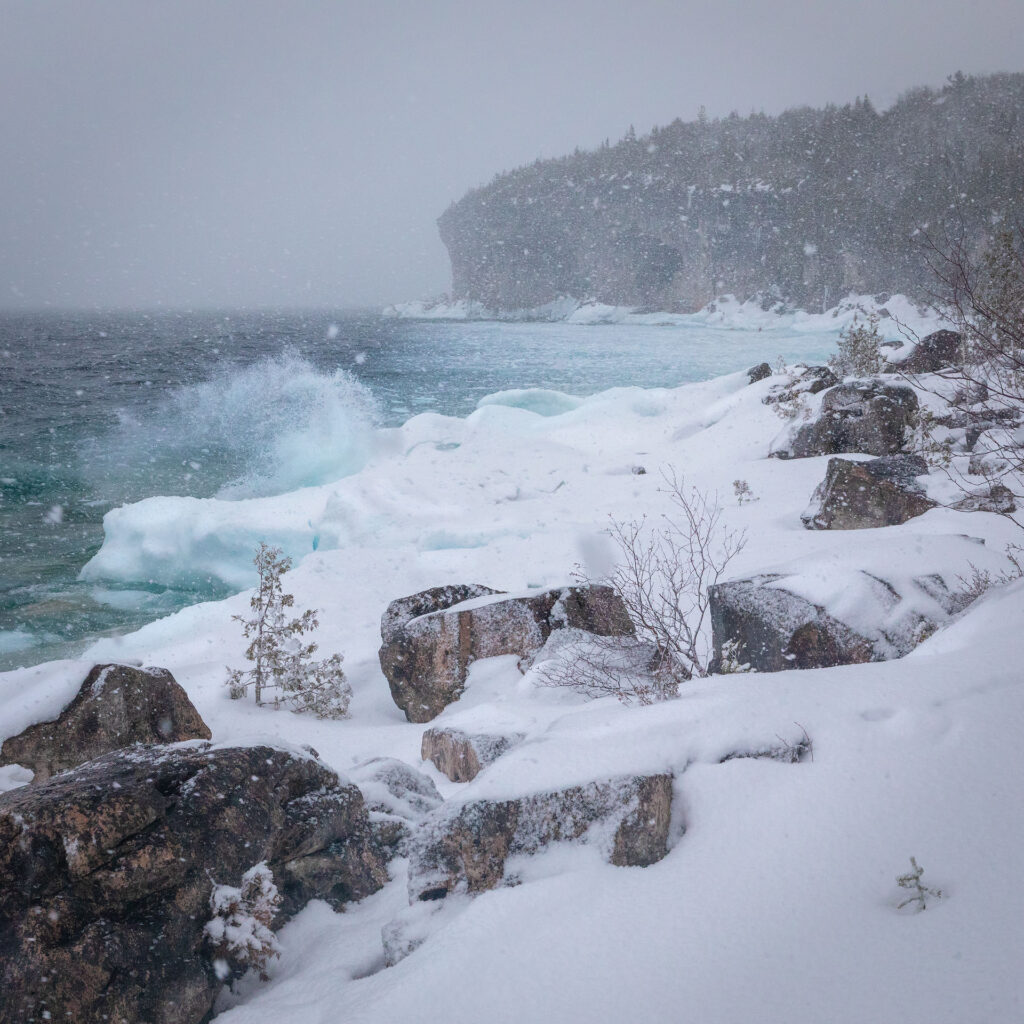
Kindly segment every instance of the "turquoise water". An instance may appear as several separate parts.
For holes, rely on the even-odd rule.
[[[359,469],[362,437],[377,426],[395,425],[424,410],[466,416],[486,394],[511,388],[547,388],[582,396],[621,385],[671,386],[738,370],[763,360],[820,360],[834,350],[836,334],[651,326],[422,322],[389,319],[370,313],[315,312],[233,313],[5,314],[0,322],[0,669],[68,655],[95,636],[127,631],[193,602],[221,595],[214,586],[181,592],[154,582],[129,589],[78,582],[77,573],[102,543],[102,516],[111,507],[157,494],[239,497],[277,493],[338,478]]]

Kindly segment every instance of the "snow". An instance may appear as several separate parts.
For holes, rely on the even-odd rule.
[[[395,860],[385,889],[338,915],[314,903],[278,934],[282,954],[265,986],[248,979],[223,1005],[224,1024],[279,1024],[281,1020],[375,1022],[649,1021],[692,1016],[706,1024],[805,1021],[1016,1024],[1024,1015],[1024,889],[1021,884],[1024,683],[1019,668],[1024,582],[993,589],[963,612],[951,613],[916,581],[934,574],[954,591],[973,564],[996,573],[1009,565],[1002,551],[1019,533],[1001,517],[937,508],[899,527],[849,532],[804,530],[799,516],[825,472],[827,457],[782,461],[765,457],[782,421],[761,400],[780,376],[749,385],[743,372],[673,389],[621,388],[586,398],[534,389],[492,395],[465,419],[426,414],[370,437],[363,466],[343,478],[285,494],[232,501],[155,497],[107,514],[104,546],[82,574],[91,581],[252,585],[256,541],[281,545],[297,562],[284,581],[296,609],[320,608],[319,656],[342,652],[354,695],[349,719],[334,723],[227,699],[225,666],[243,666],[244,637],[231,615],[248,613],[248,592],[186,608],[128,636],[99,639],[83,658],[0,675],[0,736],[59,713],[94,662],[134,660],[171,669],[223,746],[260,739],[297,750],[312,745],[327,766],[372,783],[374,758],[396,758],[425,773],[448,803],[500,799],[646,773],[674,772],[673,843],[667,858],[648,868],[612,868],[593,844],[554,844],[512,865],[522,883],[428,909],[408,908],[405,861]],[[813,671],[733,675],[693,681],[670,703],[634,708],[541,685],[509,655],[472,664],[464,696],[426,727],[409,724],[392,701],[377,658],[381,614],[393,599],[442,584],[480,583],[515,595],[570,583],[576,565],[605,566],[613,552],[603,532],[609,516],[654,522],[671,508],[658,470],[668,465],[719,497],[728,526],[747,532],[747,545],[729,568],[731,578],[782,572],[783,584],[856,626],[876,629],[909,612],[939,616],[941,628],[902,659]],[[467,784],[454,784],[419,758],[423,729],[445,727],[524,738]],[[945,897],[922,913],[896,912],[911,855]],[[806,730],[814,757],[795,764],[737,755],[800,742]],[[887,612],[863,573],[892,582],[904,601]],[[383,930],[410,945],[385,968]],[[754,313],[730,306],[704,314],[724,322]],[[757,501],[738,502],[735,480],[745,480]]]
[[[720,296],[695,313],[647,312],[628,306],[616,306],[564,296],[544,305],[520,310],[495,310],[473,300],[416,300],[387,307],[383,312],[385,316],[408,319],[433,320],[559,321],[577,325],[619,325],[672,327],[703,326],[742,331],[792,330],[801,332],[838,331],[852,324],[854,318],[874,314],[880,317],[879,332],[888,341],[907,341],[908,334],[922,337],[945,325],[939,316],[900,294],[884,298],[851,292],[834,306],[819,313],[789,308],[782,302],[764,302],[756,298],[743,301],[732,295]],[[809,245],[804,248],[805,255],[813,256],[817,249]]]

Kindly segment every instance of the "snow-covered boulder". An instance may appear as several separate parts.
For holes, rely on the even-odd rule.
[[[774,449],[773,454],[783,458],[796,458],[847,453],[859,453],[878,456],[896,454],[903,448],[908,430],[915,421],[918,409],[918,399],[910,387],[887,383],[877,378],[840,384],[824,392],[817,417],[793,431]]]
[[[211,733],[183,689],[166,668],[141,668],[120,664],[94,665],[74,698],[55,719],[30,726],[17,735],[7,738],[0,749],[0,765],[19,764],[34,771],[36,783],[114,750],[134,744],[170,743],[194,739],[210,739]]]
[[[948,367],[963,364],[962,343],[962,334],[946,329],[933,332],[922,338],[913,348],[909,355],[898,364],[898,369],[905,373],[918,374],[935,372]]]
[[[396,758],[380,757],[367,761],[348,772],[349,778],[358,785],[363,795],[375,836],[382,849],[390,854],[401,854],[411,833],[429,814],[443,803],[443,799],[432,779],[419,770]]]
[[[804,396],[812,396],[838,384],[840,381],[837,375],[827,366],[819,365],[799,365],[790,370],[789,379],[782,383],[772,386],[762,400],[763,404],[772,405],[790,406]]]
[[[524,739],[524,734],[468,733],[460,729],[448,727],[427,729],[423,734],[421,750],[423,760],[428,760],[453,782],[470,782],[485,767]]]
[[[820,573],[767,574],[714,586],[709,596],[716,670],[738,663],[760,672],[821,668],[902,657],[964,606],[965,598],[951,589],[940,574],[888,580],[867,572],[837,569],[828,571],[825,584]],[[841,608],[828,600],[814,598],[823,589],[841,596]]]
[[[458,699],[464,689],[468,667],[476,659],[512,654],[526,659],[542,647],[553,630],[565,627],[582,629],[600,635],[630,635],[635,631],[620,597],[608,586],[574,586],[516,596],[491,593],[418,614],[424,595],[436,595],[436,590],[394,601],[383,617],[379,658],[394,700],[411,722],[425,723],[436,717],[445,707]],[[442,588],[455,595],[464,588]]]
[[[128,748],[105,756],[39,784],[0,795],[0,1015],[5,1020],[145,1021],[154,1024],[196,1024],[208,1018],[223,981],[245,969],[212,947],[204,932],[212,914],[211,897],[216,886],[239,886],[246,871],[265,862],[283,900],[272,924],[277,928],[311,899],[323,899],[336,908],[381,889],[388,874],[373,839],[360,791],[314,760],[268,747],[211,748],[206,744]]]
[[[552,842],[584,839],[601,843],[608,861],[619,866],[647,866],[663,858],[668,850],[674,777],[669,773],[613,779],[502,800],[477,799],[444,806],[424,824],[412,841],[409,881],[410,902],[443,899],[454,891],[476,893],[497,887],[504,880],[507,860],[514,855],[535,853]]]
[[[900,524],[933,508],[937,504],[928,498],[918,478],[928,473],[928,465],[922,457],[909,455],[893,455],[862,462],[839,458],[829,459],[825,478],[813,494],[810,505],[800,518],[807,529],[835,529],[840,530],[882,527]]]
[[[749,368],[746,372],[750,385],[772,376],[772,371],[771,367],[766,361]]]

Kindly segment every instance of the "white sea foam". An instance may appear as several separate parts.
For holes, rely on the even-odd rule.
[[[120,425],[113,435],[98,440],[86,454],[90,475],[129,480],[142,469],[157,492],[210,495],[231,499],[281,493],[357,472],[366,461],[378,409],[369,391],[347,371],[324,372],[294,353],[286,351],[244,367],[227,366],[209,380],[177,389],[145,414],[122,412]]]

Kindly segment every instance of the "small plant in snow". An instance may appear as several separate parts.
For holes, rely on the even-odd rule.
[[[740,654],[741,642],[737,639],[732,639],[722,644],[719,668],[719,674],[735,674],[753,672],[750,663],[740,661]]]
[[[296,711],[310,711],[322,718],[338,718],[346,716],[352,694],[342,669],[342,657],[339,653],[319,662],[312,659],[319,645],[305,642],[302,637],[319,626],[316,610],[308,610],[298,617],[290,618],[285,611],[294,605],[294,595],[284,593],[281,578],[291,567],[291,558],[283,557],[281,550],[261,542],[254,560],[260,581],[249,604],[254,614],[251,618],[235,615],[232,620],[242,623],[244,636],[251,641],[245,655],[254,665],[248,670],[228,669],[227,683],[232,699],[241,699],[252,686],[257,705],[262,705],[267,691],[275,691],[274,706],[285,705]]]
[[[773,373],[776,375],[782,375],[788,372],[788,367],[784,357],[780,354],[777,358],[773,368]]]
[[[738,504],[741,505],[759,500],[753,493],[747,481],[742,479],[733,480],[734,493]]]
[[[215,972],[222,981],[227,980],[233,969],[255,969],[263,981],[268,980],[267,967],[270,959],[280,956],[280,947],[270,926],[281,900],[270,869],[264,861],[244,873],[241,886],[215,885],[210,898],[211,917],[203,932],[213,948]]]
[[[882,339],[878,331],[879,317],[873,313],[867,315],[866,322],[862,322],[857,315],[851,324],[840,333],[837,354],[829,359],[829,366],[839,377],[852,376],[870,376],[881,372],[884,363],[880,351]]]
[[[927,899],[938,900],[944,895],[941,890],[926,886],[921,883],[923,869],[918,865],[913,855],[910,859],[913,871],[897,877],[897,883],[901,888],[912,890],[912,895],[898,904],[897,909],[901,909],[912,904],[917,904],[916,910],[919,912],[927,909]]]
[[[973,563],[969,563],[971,571],[970,576],[957,576],[960,586],[954,595],[958,608],[965,608],[993,587],[1007,585],[1024,577],[1024,546],[1010,543],[1003,551],[1013,567],[996,574],[988,570],[981,570]]]

